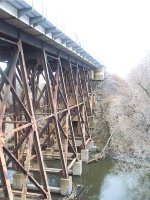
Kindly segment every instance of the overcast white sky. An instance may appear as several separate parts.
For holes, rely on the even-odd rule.
[[[129,70],[133,67],[140,61],[142,57],[147,55],[150,51],[150,0],[48,0],[47,14],[50,20],[68,34],[74,35],[78,36],[82,46],[89,52],[92,54],[101,62],[107,67],[109,71],[116,73],[123,77],[125,77]]]

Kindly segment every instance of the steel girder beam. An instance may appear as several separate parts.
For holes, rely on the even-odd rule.
[[[34,27],[40,24],[44,21],[46,20],[46,19],[40,16],[36,17],[31,17],[30,20],[30,25],[33,25]]]
[[[57,30],[59,32],[56,27],[49,27],[51,28],[47,28],[45,31],[46,35],[48,33],[57,33]]]
[[[57,39],[60,38],[60,39],[64,37],[64,33],[60,32],[60,33],[55,32],[57,33],[53,33],[52,35],[53,39]]]
[[[27,9],[22,9],[18,10],[18,17],[21,17],[33,11],[33,9],[31,8],[25,8]]]
[[[0,21],[0,33],[7,35],[10,37],[12,37],[16,39],[14,40],[18,40],[20,39],[21,41],[33,46],[36,46],[37,48],[44,49],[48,52],[54,54],[56,56],[60,55],[60,57],[68,60],[68,56],[70,60],[74,60],[74,59],[71,55],[67,54],[64,52],[47,43],[47,42],[42,41],[39,39],[21,30],[14,27],[9,24],[6,23],[1,20]],[[67,39],[62,40],[62,44],[63,42],[65,43],[70,42],[70,39],[69,39],[65,38]],[[88,63],[85,62],[85,64],[82,60],[78,59],[76,60],[78,60],[88,67]],[[80,47],[74,47],[75,50],[80,49]],[[51,27],[50,29],[46,29],[47,31],[49,30],[55,27]],[[95,67],[91,65],[94,69]],[[9,36],[8,34],[9,32]]]
[[[69,48],[70,47],[75,47],[76,44],[72,43],[74,42],[69,42],[67,44],[66,42],[66,46]]]
[[[64,38],[66,39],[62,39],[62,44],[66,43],[66,44],[71,41],[70,40],[69,38]]]

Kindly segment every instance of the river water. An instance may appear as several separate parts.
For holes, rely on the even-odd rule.
[[[113,167],[115,163],[111,160],[105,160],[97,163],[85,164],[83,166],[83,173],[81,177],[73,177],[73,181],[75,185],[76,185],[80,184],[85,186],[86,187],[83,193],[83,198],[81,199],[92,200],[99,200],[100,198],[101,193],[104,193],[100,190],[102,190],[103,186],[104,183],[106,178],[109,173],[109,172]],[[105,200],[104,198],[101,199]]]
[[[150,178],[146,178],[145,179],[146,175],[142,176],[140,176],[136,170],[129,170],[128,172],[128,168],[125,167],[125,162],[122,166],[126,168],[125,172],[122,168],[120,171],[118,169],[116,174],[115,169],[117,164],[118,166],[118,161],[110,160],[111,159],[106,159],[104,160],[96,163],[86,164],[83,165],[83,172],[82,176],[78,177],[73,176],[73,182],[75,186],[80,185],[84,186],[79,190],[80,195],[75,199],[80,200],[150,200]],[[56,199],[62,199],[60,198],[56,197]],[[126,165],[128,166],[128,162]]]
[[[150,175],[147,176],[146,174],[142,175],[138,173],[139,171],[134,170],[130,170],[126,167],[124,161],[122,166],[126,168],[125,172],[122,168],[119,172],[119,170],[117,170],[117,174],[115,171],[116,167],[120,161],[117,161],[109,159],[105,159],[105,160],[94,163],[87,164],[83,164],[83,172],[82,176],[73,176],[73,180],[74,188],[78,188],[77,192],[78,190],[76,199],[74,196],[73,200],[129,200],[150,200]],[[55,177],[55,175],[50,175],[49,180],[49,184],[54,186],[58,186],[59,184],[59,177]],[[55,200],[60,200],[65,199],[60,196],[61,195],[56,195],[52,194],[52,199]],[[39,174],[35,174],[36,179],[40,178],[39,177]],[[12,171],[11,173],[11,179],[12,177]],[[57,167],[57,163],[55,163],[56,165]],[[48,163],[47,166],[49,165]]]

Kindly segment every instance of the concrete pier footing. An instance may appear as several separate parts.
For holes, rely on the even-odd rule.
[[[70,176],[67,178],[61,178],[60,181],[60,189],[61,195],[68,196],[71,194],[72,190],[72,177]]]
[[[94,145],[94,141],[92,140],[88,142],[87,147],[90,151],[92,149]]]
[[[46,153],[49,154],[53,154],[54,153],[54,149],[49,147],[46,148]]]
[[[82,174],[82,160],[75,162],[73,166],[73,175],[81,176]]]
[[[92,116],[88,116],[88,120],[89,126],[91,129],[94,124],[94,119],[93,118],[95,117]],[[91,103],[94,104],[94,103],[95,102]],[[94,97],[93,100],[94,102]]]
[[[46,150],[46,158],[49,159],[53,159],[54,149],[52,148],[47,147]]]
[[[18,190],[22,190],[24,179],[24,174],[20,173],[21,172],[17,172],[13,174],[13,189]]]
[[[38,161],[37,160],[33,160],[32,163],[32,168],[34,169],[38,169],[39,167]]]
[[[84,149],[82,150],[81,151],[81,158],[82,162],[87,162],[89,159],[89,149]]]

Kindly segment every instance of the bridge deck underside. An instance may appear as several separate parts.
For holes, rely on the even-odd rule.
[[[45,199],[51,199],[46,168],[44,162],[44,152],[48,149],[55,150],[55,155],[60,159],[61,165],[61,171],[58,170],[62,177],[67,178],[69,170],[79,158],[80,149],[85,149],[88,142],[91,138],[89,134],[89,125],[88,118],[91,114],[92,106],[92,98],[88,76],[88,70],[83,67],[62,58],[56,57],[42,49],[38,49],[32,46],[27,45],[20,40],[16,41],[10,40],[3,36],[0,39],[0,62],[3,62],[0,68],[0,150],[1,190],[6,199],[13,199],[14,194],[20,195],[24,200],[28,195]],[[24,179],[22,191],[13,190],[13,188],[8,177],[8,167],[16,171],[24,174]],[[36,180],[32,174],[33,167],[32,165],[35,160],[37,161],[37,169],[40,173],[41,179],[41,184]],[[35,193],[32,193],[26,188],[29,181],[39,190]],[[80,145],[76,144],[79,139],[81,141]],[[51,174],[56,171],[51,169]]]

